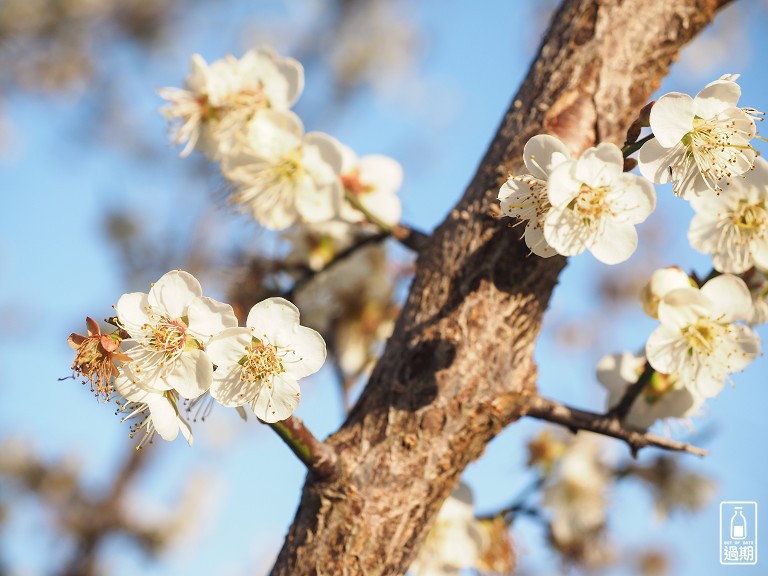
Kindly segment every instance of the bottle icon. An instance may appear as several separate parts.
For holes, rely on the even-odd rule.
[[[746,539],[747,536],[746,532],[746,519],[741,511],[743,507],[735,507],[733,515],[730,522],[730,531],[731,539],[736,540]]]

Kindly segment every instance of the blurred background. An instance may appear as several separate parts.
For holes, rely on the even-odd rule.
[[[383,152],[404,166],[404,221],[429,232],[461,196],[534,55],[555,2],[354,0],[218,0],[0,0],[0,10],[0,262],[0,574],[264,574],[270,569],[295,510],[306,471],[269,428],[221,409],[194,415],[195,446],[158,440],[138,453],[113,405],[101,404],[70,372],[74,355],[65,341],[71,332],[85,332],[84,317],[106,318],[122,292],[142,291],[169,269],[184,268],[199,277],[208,295],[244,306],[288,286],[276,267],[287,250],[285,237],[265,231],[221,201],[226,190],[218,169],[196,153],[183,161],[170,143],[156,88],[182,85],[193,52],[209,61],[265,44],[304,63],[307,86],[295,109],[309,130],[327,131],[362,155]],[[732,574],[717,562],[720,500],[768,501],[768,471],[760,455],[768,436],[766,359],[760,357],[690,424],[655,428],[710,449],[709,457],[669,456],[649,448],[633,463],[624,444],[605,439],[593,456],[605,480],[590,508],[605,508],[605,516],[578,542],[553,539],[550,524],[565,504],[542,494],[549,457],[569,449],[573,439],[527,419],[504,431],[465,475],[480,516],[508,507],[518,510],[505,541],[515,553],[499,552],[497,572],[516,564],[517,574],[577,573],[675,575]],[[594,365],[603,354],[640,350],[656,324],[642,314],[637,295],[654,268],[675,264],[707,274],[710,260],[689,247],[686,233],[693,211],[661,186],[657,211],[640,227],[641,247],[628,262],[608,269],[587,254],[570,262],[555,293],[537,349],[542,394],[595,412],[604,409],[605,393],[594,378]],[[757,0],[736,1],[684,53],[660,91],[695,92],[724,73],[742,73],[743,106],[768,107],[764,63],[768,5]],[[302,402],[297,413],[320,438],[337,429],[364,379],[365,363],[350,369],[335,362],[302,384]],[[385,269],[393,281],[377,323],[390,321],[407,288],[412,256],[400,246],[388,245]],[[373,356],[387,332],[377,326],[369,334]],[[740,573],[761,574],[759,564],[740,568]]]

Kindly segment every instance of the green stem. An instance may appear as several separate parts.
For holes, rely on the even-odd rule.
[[[332,477],[338,473],[338,458],[334,449],[328,445],[320,441],[310,432],[299,418],[291,416],[285,420],[268,424],[288,446],[304,465],[316,480],[324,480]]]
[[[632,154],[638,150],[647,142],[655,137],[654,134],[650,134],[645,137],[631,144],[627,145],[622,148],[622,153],[624,158],[628,158]]]

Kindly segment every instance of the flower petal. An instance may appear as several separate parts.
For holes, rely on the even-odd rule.
[[[170,318],[177,319],[186,315],[189,305],[197,298],[202,297],[202,289],[200,284],[194,276],[182,270],[174,270],[163,275],[152,287],[148,295],[148,304],[162,313],[167,313]]]
[[[133,337],[137,337],[142,331],[142,327],[150,322],[147,314],[148,300],[148,295],[145,293],[135,292],[122,295],[116,304],[115,309],[119,320],[124,329]]]
[[[268,423],[272,423],[286,419],[293,413],[300,401],[300,392],[298,384],[291,375],[284,373],[274,377],[272,382],[266,382],[259,391],[257,396],[251,404],[253,411],[258,418]]]
[[[270,343],[277,346],[290,345],[290,342],[274,342],[275,333],[291,332],[294,326],[299,325],[299,309],[286,299],[278,297],[273,297],[256,304],[250,310],[245,324],[251,329],[256,338],[265,339]]]
[[[736,82],[720,79],[707,84],[694,98],[693,108],[695,115],[705,120],[713,117],[727,108],[732,107],[736,107],[741,94],[741,88]]]
[[[188,327],[191,332],[205,343],[216,334],[227,328],[237,327],[238,322],[231,305],[217,301],[208,297],[202,297],[193,301],[189,307],[188,312]]]
[[[205,350],[213,364],[218,365],[214,375],[215,379],[220,369],[227,369],[239,363],[246,353],[246,347],[250,345],[252,338],[251,332],[248,328],[236,327],[224,329],[207,343]]]
[[[693,127],[694,113],[694,101],[688,94],[673,92],[659,98],[653,106],[650,115],[650,124],[656,139],[664,148],[670,148],[676,145]]]
[[[291,337],[291,342],[283,360],[285,370],[297,380],[317,372],[322,366],[327,355],[325,341],[317,331],[303,326],[297,326]]]
[[[164,440],[171,441],[178,437],[179,427],[176,410],[169,400],[165,396],[157,395],[150,395],[145,401],[149,408],[152,422],[156,431]]]
[[[195,399],[210,389],[213,378],[213,367],[210,358],[201,350],[190,350],[181,354],[175,362],[173,369],[164,379],[168,385],[186,399]]]
[[[623,262],[630,258],[635,251],[638,243],[638,238],[636,230],[633,224],[625,222],[618,222],[606,218],[603,222],[603,227],[600,234],[594,238],[594,242],[588,248],[595,258],[604,263],[611,265]]]
[[[727,273],[711,279],[705,283],[700,292],[711,302],[710,309],[712,318],[720,322],[730,322],[738,320],[746,320],[751,311],[752,299],[747,284],[740,278]]]
[[[532,176],[545,181],[554,168],[571,157],[570,152],[566,145],[558,139],[550,135],[542,134],[531,137],[525,145],[523,153],[523,159],[527,169]]]

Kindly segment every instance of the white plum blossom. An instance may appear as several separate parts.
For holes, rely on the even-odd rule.
[[[736,107],[742,90],[736,82],[738,75],[726,75],[706,86],[693,98],[686,94],[674,92],[661,96],[651,109],[650,122],[654,137],[642,146],[638,158],[640,172],[655,183],[672,182],[675,194],[686,199],[707,192],[720,192],[735,177],[745,174],[753,167],[757,153],[750,143],[757,133],[753,115],[759,114],[756,110]]]
[[[602,143],[596,147],[587,149],[578,159],[568,160],[558,164],[549,176],[547,192],[551,208],[544,218],[544,235],[546,242],[560,254],[567,256],[577,255],[588,249],[598,260],[606,264],[614,264],[625,261],[634,253],[637,245],[637,235],[635,225],[644,221],[655,208],[655,192],[651,183],[636,175],[623,172],[624,159],[621,150],[612,143]]]
[[[195,147],[213,160],[218,160],[237,143],[237,138],[246,131],[247,124],[261,109],[288,110],[301,94],[304,82],[303,66],[292,58],[277,56],[268,46],[248,51],[240,60],[229,55],[208,65],[199,54],[192,55],[190,66],[190,72],[186,80],[186,89],[164,88],[158,91],[159,95],[170,102],[161,109],[165,118],[176,125],[172,140],[177,144],[186,144],[181,154],[186,157]]]
[[[642,290],[640,298],[644,312],[653,318],[658,318],[658,304],[666,293],[676,288],[693,287],[697,286],[691,278],[677,266],[669,266],[655,271],[652,275],[650,281],[646,284]]]
[[[670,418],[687,418],[698,413],[705,399],[693,393],[687,388],[680,386],[677,376],[654,372],[650,379],[632,405],[623,421],[626,426],[638,431],[645,431],[658,420]],[[620,402],[629,386],[635,384],[645,368],[646,360],[644,356],[636,356],[624,351],[624,353],[604,356],[597,364],[597,379],[605,387],[609,394],[607,400],[608,408],[612,408]],[[717,383],[713,383],[714,390]],[[718,384],[722,387],[723,381]]]
[[[659,326],[650,336],[646,345],[646,354],[649,362],[654,369],[665,374],[678,374],[684,386],[703,396],[711,397],[719,392],[722,385],[712,385],[724,382],[731,373],[744,369],[759,354],[760,342],[756,333],[748,327],[736,322],[747,319],[751,311],[752,299],[744,281],[734,275],[721,275],[710,280],[699,289],[693,287],[677,288],[665,294],[658,307]]]
[[[713,267],[720,272],[738,274],[746,271],[756,265],[768,269],[768,161],[757,157],[754,169],[740,179],[733,180],[726,193],[717,195],[709,194],[691,198],[691,205],[697,213],[691,223],[688,234],[689,241],[693,247],[701,252],[712,254]]]
[[[216,334],[227,328],[237,326],[237,320],[230,305],[202,296],[202,288],[196,278],[187,272],[178,270],[166,273],[153,285],[148,294],[139,292],[124,294],[119,300],[115,307],[120,325],[131,336],[125,343],[134,343],[133,347],[125,351],[132,361],[121,369],[121,374],[144,390],[161,393],[173,389],[186,399],[196,398],[208,390],[213,378],[213,367],[204,349],[208,341]]]
[[[121,412],[127,412],[122,421],[132,420],[136,422],[131,426],[131,437],[143,430],[145,434],[136,448],[140,448],[146,443],[151,441],[155,433],[159,434],[164,440],[171,441],[175,439],[180,431],[190,446],[193,442],[191,428],[186,420],[180,414],[178,407],[178,394],[170,390],[161,391],[149,390],[139,385],[139,381],[127,366],[115,380],[115,391],[127,401],[121,407]]]
[[[593,541],[594,537],[602,532],[606,519],[607,493],[609,485],[609,468],[603,459],[605,452],[603,444],[596,434],[580,432],[573,440],[563,456],[557,460],[553,469],[548,476],[543,492],[543,504],[552,511],[552,519],[550,529],[553,544],[560,550],[580,548],[580,544]]]
[[[570,151],[559,139],[549,135],[541,134],[530,138],[524,147],[523,160],[528,174],[510,177],[500,189],[498,196],[501,208],[505,215],[526,223],[524,237],[526,244],[533,253],[541,257],[551,257],[558,253],[546,241],[544,235],[544,219],[551,207],[547,191],[549,177],[554,168],[571,158]]]
[[[399,223],[402,212],[401,202],[397,195],[403,181],[403,171],[401,165],[392,158],[378,154],[369,155],[359,158],[351,148],[341,145],[342,160],[341,179],[346,193],[355,197],[368,212],[387,225],[392,226]],[[367,221],[365,216],[347,201],[342,206],[340,217],[350,222],[359,223]]]
[[[343,196],[343,190],[340,178],[342,159],[338,141],[328,135],[316,132],[305,135],[301,121],[294,113],[264,110],[250,122],[247,135],[240,146],[222,159],[222,172],[234,187],[229,200],[250,212],[263,227],[281,231],[296,222],[317,222],[332,219],[339,213]]]
[[[343,220],[327,220],[329,221],[296,225],[284,232],[281,236],[290,242],[292,250],[285,256],[285,261],[289,268],[295,266],[303,268],[308,267],[314,271],[319,271],[332,261],[337,254],[350,247],[355,241],[359,227]]]
[[[270,424],[288,418],[299,404],[300,396],[298,380],[318,371],[327,357],[324,339],[315,330],[299,325],[299,310],[284,298],[270,298],[255,305],[250,311],[246,322],[247,328],[231,328],[222,332],[211,340],[207,347],[210,357],[217,366],[210,391],[211,396],[223,406],[237,407],[249,404],[257,417]]]
[[[474,514],[472,490],[465,483],[461,483],[444,502],[430,531],[409,571],[413,576],[458,576],[462,569],[470,569],[476,566],[484,547],[485,534],[480,528]]]

